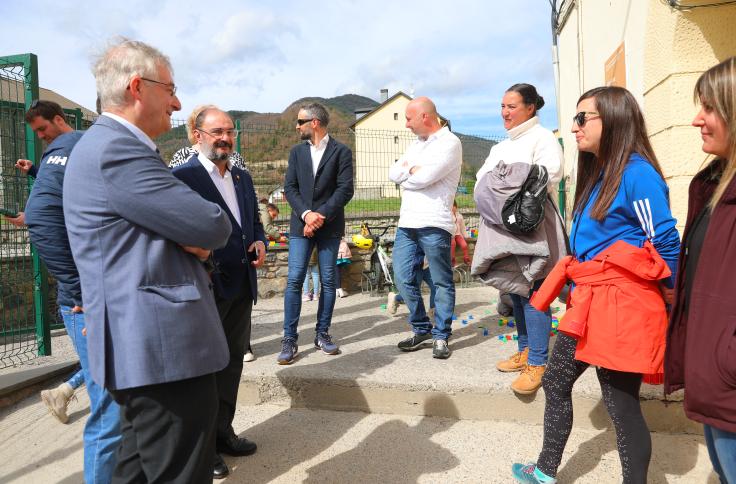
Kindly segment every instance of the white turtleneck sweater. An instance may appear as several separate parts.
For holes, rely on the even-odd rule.
[[[562,176],[564,159],[560,144],[552,132],[540,125],[538,116],[535,116],[525,122],[507,131],[509,137],[491,148],[490,152],[484,164],[477,173],[476,187],[479,180],[488,172],[492,171],[500,160],[507,164],[522,162],[530,164],[538,164],[546,167],[549,176],[548,191],[554,192]]]

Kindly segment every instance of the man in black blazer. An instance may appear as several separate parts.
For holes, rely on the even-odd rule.
[[[282,350],[277,359],[278,364],[291,364],[297,352],[297,329],[301,308],[301,290],[310,256],[316,246],[317,251],[321,283],[316,329],[315,346],[327,354],[333,355],[339,353],[339,347],[331,340],[329,329],[336,296],[335,272],[339,242],[344,233],[344,208],[353,196],[353,170],[351,150],[328,135],[329,114],[323,106],[317,103],[302,106],[297,115],[296,128],[304,142],[293,147],[290,153],[284,189],[286,198],[292,209],[290,225],[288,282],[284,302],[284,337],[282,341]]]
[[[264,263],[266,239],[259,216],[257,200],[251,175],[230,163],[229,159],[237,133],[231,117],[226,113],[216,108],[209,108],[201,112],[195,120],[194,134],[200,146],[200,152],[190,157],[186,163],[174,168],[172,173],[207,200],[218,204],[228,214],[233,230],[224,248],[213,251],[212,258],[215,265],[213,277],[215,300],[229,349],[229,361],[227,366],[216,374],[219,401],[216,438],[217,452],[215,456],[213,478],[224,478],[229,472],[219,452],[234,455],[250,455],[256,451],[256,444],[235,434],[232,425],[245,350],[250,347],[251,309],[257,298],[256,269]]]

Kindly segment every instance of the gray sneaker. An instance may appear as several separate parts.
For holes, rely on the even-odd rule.
[[[444,359],[448,359],[451,353],[447,341],[443,339],[435,339],[433,342],[433,358]]]
[[[411,337],[403,340],[398,343],[398,348],[403,351],[415,351],[422,348],[428,345],[428,342],[432,337],[431,333],[427,333],[425,334],[415,334]]]
[[[322,350],[326,354],[330,355],[334,355],[339,354],[339,349],[338,345],[333,342],[330,335],[325,332],[321,332],[316,335],[314,342],[316,348]]]
[[[297,343],[294,339],[286,337],[282,339],[282,349],[277,358],[277,363],[280,365],[287,365],[292,363],[297,353],[298,349]]]

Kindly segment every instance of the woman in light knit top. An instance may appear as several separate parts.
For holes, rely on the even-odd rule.
[[[481,180],[484,175],[494,169],[502,160],[505,164],[524,163],[543,165],[547,170],[549,179],[548,191],[553,192],[562,176],[563,158],[561,148],[553,133],[540,125],[537,111],[544,106],[544,100],[538,93],[535,87],[529,84],[515,84],[506,91],[502,99],[501,112],[508,138],[493,146],[487,159],[477,174],[477,180]],[[498,370],[505,372],[522,372],[511,386],[514,391],[521,394],[530,394],[536,392],[541,385],[542,376],[546,367],[552,318],[550,312],[542,313],[529,304],[529,294],[511,294],[518,335],[518,351],[508,359],[497,363]],[[534,283],[532,291],[541,286],[542,279]]]

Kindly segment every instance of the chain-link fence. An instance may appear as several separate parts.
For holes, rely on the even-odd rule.
[[[346,208],[346,215],[349,219],[397,217],[401,202],[399,187],[388,179],[389,168],[403,153],[415,137],[408,131],[358,130],[329,131],[330,136],[350,147],[353,152],[355,195]],[[293,126],[277,125],[241,125],[237,123],[240,130],[238,145],[254,181],[259,198],[265,198],[279,206],[281,224],[285,226],[290,214],[290,208],[283,195],[283,187],[290,149],[301,140]],[[459,134],[463,147],[463,165],[456,200],[461,210],[474,212],[473,191],[475,174],[487,156],[492,146],[501,139]],[[182,121],[174,121],[175,128],[156,140],[165,160],[170,159],[174,152],[189,144]]]

